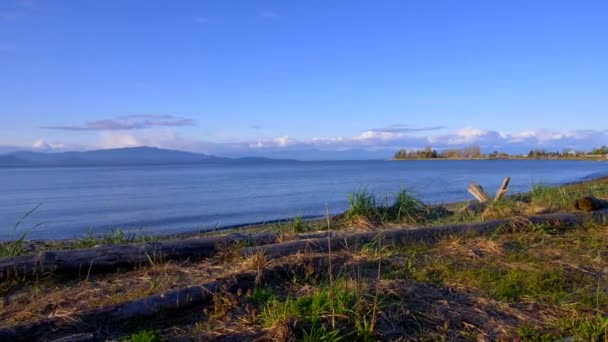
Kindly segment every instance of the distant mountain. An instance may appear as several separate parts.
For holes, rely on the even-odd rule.
[[[21,148],[16,146],[4,145],[0,145],[0,154],[12,152],[18,151],[23,149]]]
[[[135,147],[133,148],[126,148],[77,152],[45,153],[25,151],[21,151],[0,155],[0,167],[36,167],[59,166],[86,166],[149,165],[186,164],[215,163],[253,162],[266,161],[268,159],[260,158],[254,158],[232,159],[188,152],[162,149],[151,147]]]
[[[387,149],[377,150],[353,149],[347,150],[330,150],[308,149],[286,150],[258,151],[253,150],[248,152],[248,155],[252,157],[264,157],[274,159],[288,159],[306,161],[335,160],[388,160],[395,152]]]

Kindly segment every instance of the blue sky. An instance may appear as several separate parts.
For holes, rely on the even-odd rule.
[[[50,151],[148,145],[224,155],[274,155],[307,151],[312,158],[319,151],[364,151],[380,156],[398,147],[419,148],[429,144],[439,149],[478,143],[485,150],[524,151],[531,148],[586,149],[608,142],[608,1],[160,1],[82,1],[0,0],[0,151],[22,148]]]

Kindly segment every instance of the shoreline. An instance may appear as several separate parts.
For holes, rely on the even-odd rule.
[[[109,229],[104,232],[86,236],[86,233],[79,237],[64,239],[39,239],[23,240],[23,243],[33,248],[26,248],[37,250],[42,247],[69,246],[73,245],[75,242],[85,238],[101,238],[106,234],[114,232],[119,232],[143,239],[158,240],[164,240],[185,239],[190,238],[234,233],[257,232],[269,230],[274,227],[291,223],[297,218],[308,224],[327,220],[326,215],[310,215],[301,217],[303,216],[286,217],[268,221],[250,222],[219,227],[205,231],[199,230],[193,230],[177,233],[153,233],[147,234],[139,233],[139,229]],[[569,187],[608,181],[608,171],[606,174],[598,175],[593,174],[586,176],[579,180],[564,183],[549,185],[548,188]],[[464,206],[475,200],[471,199],[462,201],[446,202],[439,204],[428,204],[431,206],[441,206],[452,209],[460,206]],[[528,191],[523,192],[511,193],[506,197],[515,197],[527,193]],[[339,213],[328,216],[330,220],[334,220],[343,214]],[[8,244],[13,240],[0,240],[0,245]],[[466,192],[465,188],[462,192]]]
[[[256,160],[252,164],[263,164],[270,163],[274,164],[285,163],[308,163],[331,162],[356,162],[409,161],[485,161],[489,160],[502,161],[507,161],[511,160],[518,161],[589,161],[608,162],[608,156],[604,157],[574,158],[529,158],[523,157],[501,158],[480,157],[476,158],[435,158],[389,159],[380,158],[370,159],[346,159],[328,160],[324,159],[316,160],[280,159]],[[179,163],[163,163],[133,164],[93,164],[83,165],[77,164],[55,165],[0,165],[0,170],[37,169],[86,168],[96,168],[151,167],[174,166],[178,167],[216,165],[233,165],[245,162],[240,160],[224,162]]]
[[[489,160],[506,161],[512,160],[521,161],[585,161],[589,161],[608,162],[608,157],[601,157],[579,158],[529,158],[525,157],[497,158],[486,157],[466,158],[424,158],[392,159],[388,159],[388,161],[468,161],[485,161]]]

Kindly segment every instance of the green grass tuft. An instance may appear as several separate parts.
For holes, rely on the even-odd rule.
[[[319,324],[314,324],[308,329],[302,329],[302,337],[300,340],[303,342],[336,342],[344,340],[344,336],[342,336],[340,330],[329,330],[325,325]]]
[[[391,221],[413,223],[417,223],[426,220],[429,213],[428,206],[416,197],[410,192],[406,190],[401,190],[396,195],[393,203],[388,212],[388,220]]]
[[[21,217],[17,221],[13,226],[12,231],[12,238],[7,242],[0,245],[0,257],[13,257],[21,255],[23,252],[23,244],[30,230],[40,226],[44,223],[40,223],[30,228],[18,233],[19,228],[24,220],[28,217],[42,205],[40,204],[30,210]]]
[[[271,289],[267,288],[254,288],[251,292],[249,299],[253,304],[257,305],[261,305],[266,303],[273,298],[273,293]]]
[[[289,224],[289,229],[294,233],[300,233],[305,232],[310,230],[312,229],[308,226],[306,224],[299,216],[297,216],[293,218],[293,219]]]
[[[365,189],[361,189],[361,190],[348,194],[348,208],[345,214],[345,219],[368,218],[376,218],[378,215],[378,209],[376,205],[376,200],[374,194],[369,192]]]
[[[273,297],[266,301],[261,308],[259,318],[264,327],[268,328],[279,325],[281,322],[296,321],[301,329],[300,339],[307,341],[336,341],[344,339],[351,341],[372,341],[374,334],[374,325],[377,313],[377,298],[373,295],[363,291],[364,284],[351,279],[339,278],[331,284],[319,285],[310,293],[294,299],[288,297],[283,300]],[[340,329],[330,329],[332,320],[339,324]]]
[[[149,330],[141,330],[139,331],[134,333],[122,340],[124,342],[160,342],[161,338],[158,332]]]
[[[127,231],[117,228],[118,229],[111,230],[101,235],[95,235],[92,230],[89,230],[86,235],[75,239],[72,246],[77,249],[84,248],[90,248],[99,245],[113,245],[135,243],[153,242],[158,240],[159,237],[143,235],[139,231],[135,232]]]
[[[405,190],[401,190],[395,194],[393,201],[389,205],[389,195],[387,195],[385,200],[382,205],[378,205],[374,194],[364,189],[349,194],[348,201],[349,206],[347,210],[344,214],[344,218],[347,223],[361,223],[374,225],[388,223],[422,224],[432,221],[437,221],[453,214],[452,212],[441,206],[431,206],[426,204],[414,195],[411,191]]]

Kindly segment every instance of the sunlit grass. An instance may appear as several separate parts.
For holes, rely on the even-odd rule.
[[[45,223],[40,223],[28,229],[26,229],[20,232],[20,227],[23,221],[27,218],[39,208],[42,204],[39,204],[19,218],[12,228],[12,237],[8,242],[4,243],[0,243],[0,257],[13,257],[21,255],[23,252],[23,244],[30,230],[34,229],[40,226]]]

